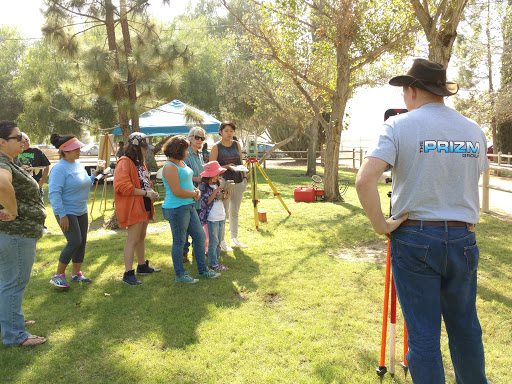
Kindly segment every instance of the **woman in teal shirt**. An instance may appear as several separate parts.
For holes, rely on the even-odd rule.
[[[189,144],[184,136],[174,136],[164,144],[163,151],[167,158],[163,168],[163,181],[166,192],[166,196],[162,208],[164,218],[169,221],[173,237],[172,252],[172,258],[176,276],[175,282],[195,283],[199,280],[193,278],[184,270],[182,252],[188,233],[192,238],[195,257],[200,278],[214,278],[220,275],[207,268],[205,260],[205,235],[193,202],[200,200],[200,191],[194,187],[192,179],[193,171],[182,161],[187,157]]]

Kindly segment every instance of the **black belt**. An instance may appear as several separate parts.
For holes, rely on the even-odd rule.
[[[429,226],[444,227],[446,222],[446,226],[451,227],[464,227],[468,225],[470,226],[470,227],[474,225],[472,224],[460,221],[426,221],[407,219],[400,225],[403,226],[421,226],[421,223],[423,223],[423,226]]]

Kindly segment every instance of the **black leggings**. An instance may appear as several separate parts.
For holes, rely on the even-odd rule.
[[[69,230],[63,233],[67,240],[67,244],[62,251],[59,258],[60,262],[67,265],[71,261],[74,263],[82,263],[84,258],[86,241],[87,241],[88,223],[88,213],[80,216],[67,215],[69,222]],[[57,222],[60,223],[60,219],[56,215]]]

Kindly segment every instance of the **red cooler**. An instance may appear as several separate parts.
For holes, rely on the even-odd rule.
[[[294,190],[294,198],[295,202],[314,202],[316,199],[315,189],[311,187],[296,187]]]

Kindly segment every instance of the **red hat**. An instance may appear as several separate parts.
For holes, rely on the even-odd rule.
[[[204,177],[212,177],[217,175],[226,171],[226,169],[222,168],[220,165],[217,161],[211,161],[204,165],[204,170],[200,175]]]

